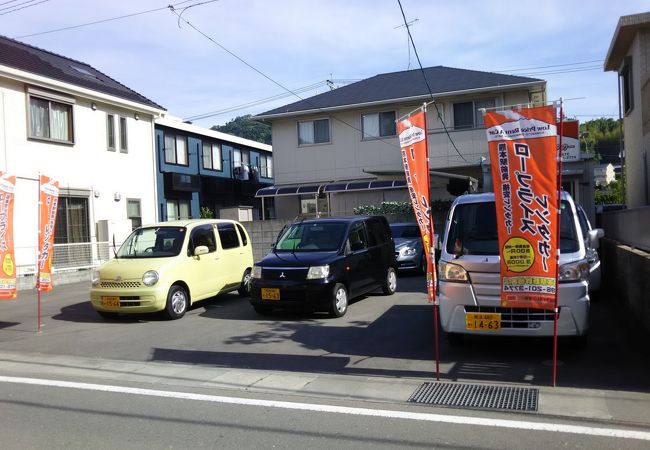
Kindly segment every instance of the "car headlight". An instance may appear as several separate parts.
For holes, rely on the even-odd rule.
[[[155,285],[158,281],[159,280],[159,276],[157,272],[153,270],[152,270],[145,272],[142,278],[143,283],[147,286],[151,286]]]
[[[404,247],[406,248],[402,248],[400,251],[401,256],[411,256],[415,255],[417,251],[415,248],[409,247]]]
[[[308,273],[307,275],[307,279],[320,279],[327,278],[329,274],[329,269],[330,269],[329,265],[324,265],[320,266],[313,266],[309,267]]]
[[[101,276],[100,272],[97,270],[92,270],[91,275],[91,282],[92,286],[96,286],[99,285]]]
[[[582,281],[588,279],[589,273],[589,266],[586,260],[581,260],[571,263],[565,264],[560,266],[559,271],[559,282]]]
[[[252,278],[257,279],[261,279],[262,277],[262,267],[260,266],[253,266],[252,273]]]
[[[439,275],[441,281],[458,282],[468,282],[469,280],[468,274],[464,268],[458,265],[441,261],[440,260],[439,267]]]

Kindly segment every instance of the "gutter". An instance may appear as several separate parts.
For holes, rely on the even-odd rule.
[[[359,109],[372,106],[395,103],[399,102],[402,103],[420,101],[430,99],[432,95],[426,94],[416,96],[393,98],[352,104],[348,104],[330,107],[317,108],[306,110],[294,111],[282,113],[254,115],[254,119],[264,121],[270,119],[286,118],[305,115],[353,109]],[[434,98],[484,92],[494,91],[495,89],[508,90],[524,87],[530,87],[542,85],[545,86],[547,81],[539,81],[488,87],[450,91],[434,94]]]

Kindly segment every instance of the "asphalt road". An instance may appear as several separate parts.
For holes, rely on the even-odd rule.
[[[182,320],[168,321],[156,315],[125,316],[115,321],[101,320],[88,303],[88,285],[84,283],[60,286],[42,297],[43,326],[37,334],[37,297],[35,291],[21,291],[17,300],[0,302],[0,350],[19,352],[91,357],[122,360],[185,363],[216,367],[375,376],[430,378],[435,374],[433,308],[427,304],[423,276],[399,276],[398,291],[394,296],[372,294],[353,303],[343,318],[333,319],[323,314],[279,313],[266,317],[257,315],[246,300],[233,293],[196,304]],[[591,332],[587,349],[580,351],[560,340],[558,386],[597,389],[620,389],[650,393],[650,347],[646,346],[647,337],[635,321],[613,295],[603,295],[591,305]],[[461,347],[449,347],[441,331],[440,338],[441,379],[446,380],[467,380],[547,386],[551,384],[552,345],[550,339],[522,339],[492,338],[470,339]]]

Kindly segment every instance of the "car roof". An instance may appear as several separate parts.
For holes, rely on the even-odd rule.
[[[144,225],[140,228],[163,227],[194,227],[199,225],[208,224],[230,223],[235,224],[239,222],[227,219],[185,219],[183,220],[177,220],[173,221],[159,222]]]
[[[487,202],[494,201],[495,197],[493,192],[484,192],[486,193],[469,194],[465,194],[458,197],[454,200],[454,204],[463,204],[472,203]],[[572,200],[571,195],[566,191],[562,191],[561,196],[562,200]]]
[[[329,223],[349,223],[357,221],[367,220],[371,217],[380,217],[378,216],[369,216],[359,215],[357,216],[351,216],[331,217],[327,217],[310,219],[298,220],[293,222],[292,224],[306,224]]]

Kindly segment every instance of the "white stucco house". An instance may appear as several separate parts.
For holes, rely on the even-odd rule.
[[[166,113],[164,108],[85,63],[62,56],[4,37],[0,37],[0,170],[16,176],[14,216],[17,273],[20,278],[33,272],[37,245],[38,174],[44,174],[59,181],[60,195],[55,232],[54,283],[57,283],[56,271],[66,267],[87,267],[97,256],[97,242],[112,239],[113,234],[119,242],[134,226],[157,220],[154,145],[154,119]]]

